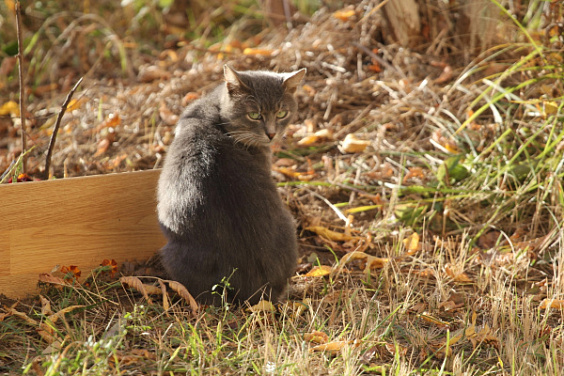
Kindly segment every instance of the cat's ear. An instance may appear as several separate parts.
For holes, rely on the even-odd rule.
[[[227,86],[227,88],[230,94],[243,91],[248,91],[248,87],[242,82],[239,75],[237,71],[236,71],[231,67],[225,63],[224,68],[224,76]]]
[[[306,68],[299,69],[301,70],[285,74],[287,75],[284,79],[283,85],[286,91],[287,92],[293,94],[302,81],[306,73]]]

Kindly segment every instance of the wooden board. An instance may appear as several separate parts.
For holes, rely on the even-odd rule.
[[[39,273],[49,272],[57,265],[77,265],[85,276],[93,268],[99,266],[103,259],[114,259],[119,263],[128,260],[146,260],[166,243],[159,229],[156,213],[156,187],[160,170],[148,171],[25,183],[0,185],[0,293],[12,298],[19,297],[35,292]]]

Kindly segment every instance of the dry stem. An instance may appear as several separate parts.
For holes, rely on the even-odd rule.
[[[25,91],[23,79],[23,47],[21,27],[21,5],[19,0],[18,0],[15,5],[18,48],[19,74],[20,100],[20,108],[21,130],[22,155],[27,148],[26,139],[25,116],[25,102],[24,91]],[[22,161],[22,172],[25,173],[27,172],[27,156],[24,155]]]
[[[74,93],[83,80],[83,77],[81,77],[70,91],[67,96],[58,114],[52,135],[50,141],[46,158],[44,174],[44,178],[47,179],[49,178],[49,171],[51,162],[52,154],[56,140],[56,138],[60,124],[69,103]]]

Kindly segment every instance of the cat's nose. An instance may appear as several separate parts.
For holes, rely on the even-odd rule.
[[[266,134],[269,139],[271,140],[275,137],[276,133],[269,133],[267,132]]]

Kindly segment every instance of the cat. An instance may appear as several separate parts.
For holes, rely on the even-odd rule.
[[[293,218],[280,197],[271,175],[271,143],[274,138],[281,135],[296,113],[297,103],[294,95],[306,72],[305,68],[288,74],[266,71],[238,71],[225,64],[224,69],[224,82],[186,108],[176,126],[175,137],[168,150],[159,180],[157,192],[157,209],[160,226],[168,242],[160,251],[163,266],[171,278],[183,284],[200,303],[215,305],[247,302],[252,305],[264,298],[274,301],[280,300],[297,263],[297,237]]]

